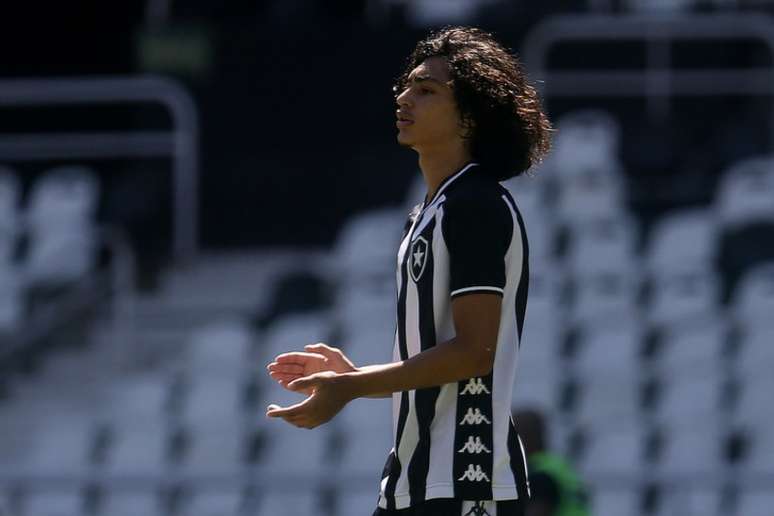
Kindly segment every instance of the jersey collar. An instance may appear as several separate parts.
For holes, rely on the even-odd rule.
[[[434,203],[449,186],[450,185],[467,171],[473,167],[480,165],[475,162],[471,162],[466,165],[460,170],[444,179],[439,186],[433,197],[429,202],[425,202],[423,209],[428,206]],[[427,196],[425,199],[427,200]]]

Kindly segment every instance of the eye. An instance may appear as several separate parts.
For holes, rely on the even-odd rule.
[[[432,94],[434,92],[430,89],[426,88],[422,87],[424,88],[420,88],[420,93],[424,95],[428,94]]]

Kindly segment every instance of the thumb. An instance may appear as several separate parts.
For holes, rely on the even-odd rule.
[[[331,347],[323,343],[315,343],[317,344],[306,345],[305,350],[323,355],[327,358],[330,358],[330,356],[335,354],[335,350]]]
[[[288,383],[286,387],[291,390],[302,390],[316,387],[319,383],[319,379],[314,376],[315,375],[311,375],[306,377],[298,378]]]

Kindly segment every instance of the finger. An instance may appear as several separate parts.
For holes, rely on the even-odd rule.
[[[328,357],[336,353],[335,349],[323,343],[318,343],[305,346],[305,350],[323,355],[323,356]]]
[[[274,363],[270,364],[269,371],[274,372],[285,374],[303,374],[304,370],[303,366],[296,364],[280,364]]]
[[[306,352],[291,352],[285,353],[279,355],[275,358],[275,362],[280,363],[294,363],[302,365],[306,363],[310,359],[316,359],[323,358],[319,354]]]
[[[288,389],[293,390],[308,389],[313,388],[319,385],[319,380],[313,376],[309,376],[296,379],[290,382],[287,386]]]
[[[275,380],[279,382],[289,383],[303,376],[300,375],[286,374],[279,373],[270,373],[270,376]]]

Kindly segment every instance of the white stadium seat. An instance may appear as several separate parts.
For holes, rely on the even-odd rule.
[[[594,220],[574,225],[570,237],[567,261],[569,269],[576,275],[590,274],[607,271],[635,272],[639,265],[635,257],[635,248],[637,241],[637,229],[633,221],[627,217],[614,217],[616,218]]]
[[[591,502],[592,511],[595,516],[639,516],[641,513],[641,504],[639,494],[635,489],[627,488],[622,488],[601,490],[594,493]]]
[[[662,274],[668,271],[711,267],[717,253],[717,244],[719,232],[715,215],[711,211],[704,209],[687,209],[671,213],[658,221],[652,230],[646,252],[646,266],[650,274]]]
[[[774,262],[765,262],[748,270],[737,285],[733,296],[731,310],[738,321],[748,326],[768,326],[771,321],[771,316],[774,312]]]
[[[667,377],[682,374],[686,371],[697,369],[710,370],[723,360],[723,354],[726,342],[728,326],[724,317],[718,317],[717,319],[698,325],[690,325],[686,328],[675,325],[665,328],[655,359],[659,373]]]
[[[651,277],[651,295],[648,305],[647,316],[651,325],[664,327],[674,324],[699,325],[716,320],[720,317],[719,310],[720,282],[718,277],[713,270],[696,266],[680,271],[658,271],[656,275]]]
[[[735,164],[723,174],[717,189],[717,196],[715,204],[721,224],[727,228],[732,228],[755,222],[764,221],[774,223],[774,156],[759,156],[753,158],[749,158]]]
[[[196,491],[186,505],[186,508],[181,512],[181,516],[236,516],[240,515],[243,501],[241,490],[237,488],[214,488],[212,489]]]
[[[85,167],[60,167],[49,171],[34,184],[25,216],[30,224],[30,245],[26,265],[25,276],[28,281],[44,283],[51,282],[66,282],[77,280],[94,267],[96,260],[97,235],[94,220],[99,194],[99,185],[94,173]]]
[[[144,516],[160,516],[163,514],[160,507],[160,500],[158,494],[154,491],[144,491],[113,489],[106,496],[102,504],[102,509],[97,513],[101,516],[136,516],[141,514]]]
[[[723,458],[723,451],[725,434],[719,430],[718,426],[714,426],[712,421],[695,418],[692,425],[684,426],[674,426],[666,425],[664,441],[656,467],[658,472],[668,477],[697,475],[705,472],[712,472],[721,471],[724,465]],[[696,432],[696,421],[702,421],[702,427],[700,432]]]
[[[554,143],[551,158],[551,166],[559,175],[561,180],[583,170],[599,170],[610,169],[619,152],[620,136],[620,128],[618,123],[608,112],[588,109],[571,112],[561,117],[557,125],[558,129]]]
[[[756,489],[751,487],[744,490],[740,493],[736,506],[736,509],[732,516],[771,516],[774,505],[774,492],[767,488],[762,488]]]
[[[635,320],[637,316],[636,298],[639,279],[635,274],[628,274],[622,271],[611,271],[584,275],[575,278],[575,294],[570,315],[570,321],[574,324],[590,324],[614,320]]]
[[[248,358],[252,339],[252,335],[246,322],[236,320],[220,320],[206,325],[193,331],[188,341],[186,352],[192,368],[199,374],[210,371],[232,374],[236,371],[243,369]]]
[[[33,491],[27,495],[24,505],[24,516],[80,516],[84,513],[82,492],[79,487],[66,489]]]

